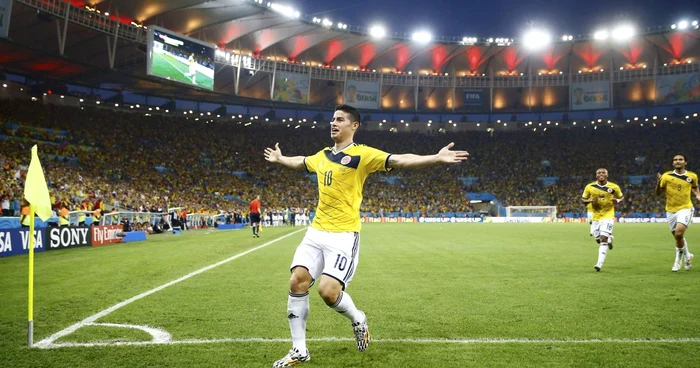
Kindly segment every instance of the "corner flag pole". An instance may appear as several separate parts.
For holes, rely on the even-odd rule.
[[[33,348],[33,320],[34,278],[34,254],[35,240],[34,231],[35,223],[34,219],[35,213],[35,206],[30,204],[30,209],[29,242],[29,259],[28,292],[28,332],[27,343],[29,348]]]
[[[35,226],[35,213],[43,222],[51,217],[51,203],[50,196],[45,178],[38,155],[37,145],[34,145],[31,150],[31,161],[27,172],[24,189],[24,197],[29,204],[29,244],[28,299],[28,348],[33,347],[33,330],[34,276],[34,250],[36,241],[34,232]]]

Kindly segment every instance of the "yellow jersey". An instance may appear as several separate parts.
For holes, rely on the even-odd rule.
[[[319,200],[314,218],[311,226],[319,230],[331,232],[359,232],[361,228],[360,215],[360,208],[363,197],[362,192],[365,181],[368,175],[376,171],[390,171],[388,164],[389,154],[380,150],[363,145],[354,143],[339,152],[333,152],[332,148],[325,148],[314,155],[305,157],[303,162],[310,173],[316,173],[319,192]]]
[[[619,199],[623,197],[620,187],[616,184],[608,181],[605,185],[601,185],[596,181],[587,185],[584,190],[582,197],[584,199],[588,199],[594,197],[598,197],[598,201],[590,203],[591,211],[593,214],[593,221],[595,221],[614,218],[614,203],[613,199]]]
[[[195,61],[192,55],[191,57],[190,55],[189,60],[189,65],[192,66],[195,64]]]
[[[683,209],[693,208],[693,205],[691,199],[691,189],[698,187],[698,178],[697,174],[687,170],[682,174],[678,174],[673,171],[669,171],[663,174],[661,178],[660,185],[661,188],[665,189],[666,199],[666,203],[665,210],[668,212],[676,212]]]
[[[592,203],[588,203],[587,206],[587,212],[591,213],[593,212]]]

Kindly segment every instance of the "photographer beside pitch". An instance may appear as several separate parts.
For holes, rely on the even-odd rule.
[[[330,125],[334,146],[326,148],[311,156],[283,156],[277,143],[274,148],[266,148],[264,154],[267,161],[295,169],[305,169],[318,175],[319,200],[315,217],[304,238],[297,248],[290,268],[291,274],[287,313],[293,344],[288,354],[273,364],[273,368],[286,367],[311,360],[306,344],[306,323],[309,311],[309,288],[318,280],[318,293],[327,305],[350,320],[356,339],[356,347],[361,352],[366,350],[370,342],[370,335],[365,314],[356,307],[352,299],[345,291],[352,279],[359,261],[360,238],[359,233],[361,228],[360,213],[363,186],[368,175],[376,171],[389,171],[395,168],[417,168],[444,163],[460,163],[469,157],[467,151],[452,151],[453,142],[444,147],[436,155],[391,154],[363,145],[356,144],[352,141],[361,121],[359,113],[353,106],[339,105],[336,109]]]

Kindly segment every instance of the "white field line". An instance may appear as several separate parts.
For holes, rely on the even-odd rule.
[[[162,58],[174,68],[184,76],[187,78],[187,73],[185,73],[182,71],[175,65],[169,60],[168,61],[168,57],[164,56]]]
[[[302,228],[280,237],[279,237],[261,245],[243,252],[221,261],[197,270],[179,278],[130,298],[88,317],[83,320],[60,331],[36,343],[34,347],[41,348],[45,348],[49,346],[59,339],[74,332],[85,325],[93,323],[99,319],[123,307],[157,292],[195,276],[232,261],[257,250],[261,249],[306,229]]]
[[[599,343],[638,344],[661,343],[700,343],[700,338],[628,338],[584,339],[559,339],[495,338],[451,339],[420,338],[414,339],[388,339],[372,339],[372,343],[398,343],[421,344],[594,344]],[[174,340],[158,342],[152,341],[127,341],[105,342],[90,342],[84,343],[66,342],[46,344],[40,347],[46,349],[77,347],[131,346],[158,345],[181,345],[227,343],[286,343],[292,341],[288,338],[221,338],[219,339],[198,339]],[[325,337],[321,338],[308,338],[307,341],[316,342],[355,342],[354,338]]]
[[[89,323],[84,326],[101,326],[106,327],[127,328],[140,330],[145,332],[149,334],[152,338],[151,342],[155,344],[167,342],[172,340],[171,334],[161,329],[153,327],[141,325],[124,324],[104,323]]]

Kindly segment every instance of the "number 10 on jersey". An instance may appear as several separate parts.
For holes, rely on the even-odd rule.
[[[330,186],[332,183],[332,171],[329,170],[324,173],[324,178],[323,182],[324,186]]]

